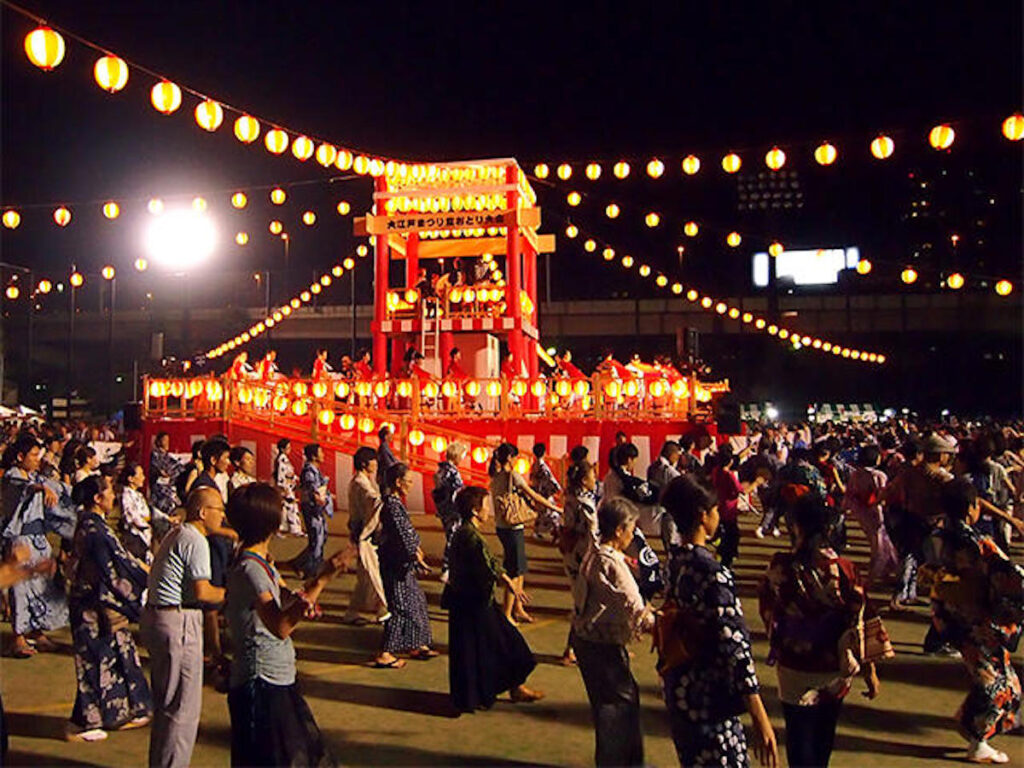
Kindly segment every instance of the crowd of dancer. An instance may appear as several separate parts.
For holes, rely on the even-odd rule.
[[[148,468],[94,448],[115,435],[40,423],[6,431],[2,483],[4,557],[0,571],[13,630],[12,656],[26,659],[56,647],[47,633],[70,624],[78,688],[66,738],[101,742],[111,731],[151,726],[150,765],[188,766],[201,720],[203,680],[228,695],[233,765],[317,765],[333,762],[297,683],[292,635],[297,625],[320,615],[319,594],[336,575],[353,569],[356,585],[343,621],[353,625],[383,625],[381,644],[368,666],[389,671],[437,657],[421,581],[440,562],[443,608],[449,612],[448,671],[452,707],[464,714],[491,707],[501,694],[524,706],[545,696],[526,684],[536,662],[518,627],[531,621],[526,533],[551,538],[561,554],[572,597],[572,619],[561,661],[580,670],[592,711],[597,765],[643,765],[638,685],[630,669],[629,643],[651,632],[673,739],[681,765],[747,765],[748,751],[742,714],[752,717],[755,753],[765,766],[778,763],[776,738],[765,708],[744,613],[731,569],[742,545],[740,514],[760,515],[754,536],[788,536],[789,548],[775,554],[760,582],[757,612],[767,631],[786,726],[785,745],[790,766],[827,766],[844,698],[859,675],[870,699],[881,692],[876,663],[893,654],[881,613],[913,609],[926,589],[932,618],[923,649],[961,658],[973,684],[956,718],[972,762],[1008,762],[989,740],[1018,726],[1022,688],[1010,660],[1022,630],[1024,571],[1006,555],[1021,524],[1024,440],[1013,427],[892,423],[873,427],[750,425],[744,435],[720,440],[703,431],[666,442],[643,478],[635,473],[640,450],[621,432],[604,463],[578,445],[553,470],[540,443],[526,477],[516,472],[517,447],[503,442],[491,453],[489,488],[464,484],[460,471],[467,447],[453,441],[438,466],[431,496],[445,534],[443,551],[427,556],[406,505],[414,475],[391,450],[389,428],[355,452],[347,495],[349,544],[328,557],[327,527],[336,505],[319,444],[302,445],[299,471],[289,439],[279,441],[271,478],[259,479],[252,451],[216,434],[194,445],[187,463],[171,453],[167,434],[156,436]],[[865,575],[845,556],[848,517],[861,526],[871,548]],[[295,558],[275,563],[271,544],[286,536],[305,536],[306,546]],[[492,553],[482,531],[493,517],[502,553]],[[148,678],[140,664],[133,623],[151,659]],[[281,572],[294,572],[299,582],[289,587]]]

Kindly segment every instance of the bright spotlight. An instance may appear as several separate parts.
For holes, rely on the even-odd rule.
[[[214,224],[206,214],[191,209],[168,211],[162,216],[149,221],[146,228],[145,241],[146,250],[154,261],[165,267],[185,271],[205,261],[212,253],[216,244],[217,234]]]
[[[766,409],[766,415],[770,421],[774,421],[778,419],[779,415],[778,409],[773,406],[768,406]]]

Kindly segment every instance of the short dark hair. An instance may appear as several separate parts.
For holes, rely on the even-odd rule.
[[[311,443],[304,446],[303,453],[304,457],[308,460],[312,460],[316,458],[317,454],[321,447],[319,443]]]
[[[681,452],[681,446],[677,441],[667,440],[663,444],[660,453],[661,456],[667,459],[672,453]]]
[[[353,457],[353,464],[356,471],[363,471],[368,467],[371,461],[377,460],[377,451],[368,446],[361,446],[355,453]]]
[[[488,474],[492,477],[496,476],[500,470],[500,466],[512,458],[518,455],[518,450],[516,446],[507,442],[503,442],[493,451],[488,468]]]
[[[569,454],[570,461],[577,463],[585,461],[589,455],[589,449],[583,445],[577,445],[572,448]]]
[[[602,541],[606,541],[612,538],[620,526],[630,521],[638,519],[638,511],[633,503],[622,497],[616,497],[602,504],[597,511],[598,531]]]
[[[706,512],[712,509],[717,503],[717,495],[711,490],[685,474],[671,480],[666,487],[660,503],[671,516],[680,532],[685,535],[690,535],[696,530]]]
[[[169,433],[165,431],[159,431],[156,435],[153,442],[157,443],[164,437],[169,437]]]
[[[398,481],[402,479],[409,471],[409,465],[399,462],[387,468],[384,474],[385,490],[390,491],[396,489]]]
[[[790,508],[791,519],[793,526],[799,528],[803,538],[802,551],[805,555],[809,555],[827,543],[827,536],[831,521],[823,498],[817,493],[811,492],[799,497]]]
[[[478,486],[464,486],[456,495],[454,500],[456,512],[460,520],[464,523],[469,522],[472,518],[475,512],[482,509],[483,503],[489,494],[485,488]]]
[[[203,440],[197,440],[192,443],[191,448],[191,454],[193,460],[200,458],[205,441]]]
[[[240,463],[246,454],[252,454],[251,450],[243,446],[236,446],[230,450],[230,460],[235,467]]]
[[[532,452],[535,457],[539,459],[544,457],[546,453],[546,444],[542,442],[538,442],[533,445]]]
[[[631,443],[625,443],[616,447],[614,451],[614,461],[615,465],[620,467],[624,465],[627,460],[636,458],[640,455],[637,447]]]
[[[96,456],[96,451],[91,446],[83,445],[76,450],[75,457],[76,466],[80,468],[84,466],[89,459]],[[34,445],[39,445],[38,441],[33,438]]]
[[[73,504],[87,508],[93,504],[95,497],[99,495],[104,489],[108,481],[106,477],[99,475],[90,475],[79,482],[73,487],[71,496]]]
[[[858,464],[862,467],[873,467],[877,465],[880,457],[880,452],[879,447],[873,444],[867,444],[860,447],[858,453]]]
[[[201,450],[201,457],[205,468],[209,468],[214,464],[216,459],[220,458],[224,453],[230,453],[231,447],[226,441],[216,438],[212,438],[204,443]]]
[[[977,503],[978,493],[974,485],[968,480],[964,478],[958,478],[946,483],[941,487],[939,500],[942,511],[951,521],[961,521],[966,520],[970,509]]]
[[[232,527],[237,531],[242,546],[247,546],[265,541],[279,529],[283,513],[282,497],[277,488],[266,483],[256,482],[238,488],[229,501],[226,511],[227,517]]]
[[[278,451],[281,453],[285,452],[290,445],[291,444],[291,440],[287,438],[282,438],[278,440],[276,446]]]
[[[118,484],[122,486],[126,486],[129,480],[141,466],[138,462],[126,462],[118,477]]]
[[[694,446],[695,442],[693,434],[686,434],[680,436],[679,442],[681,449],[688,452]]]

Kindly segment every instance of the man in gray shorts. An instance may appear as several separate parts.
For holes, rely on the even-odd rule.
[[[204,487],[193,490],[187,498],[185,522],[171,531],[164,539],[155,557],[148,579],[148,602],[141,619],[141,634],[151,658],[151,684],[155,708],[149,751],[149,765],[164,768],[187,767],[190,763],[201,713],[203,676],[203,614],[199,603],[221,603],[224,599],[225,590],[210,583],[211,574],[210,551],[206,536],[208,527],[215,530],[221,526],[225,511],[223,500],[217,489]]]

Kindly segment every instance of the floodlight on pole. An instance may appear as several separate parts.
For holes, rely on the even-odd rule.
[[[145,234],[145,248],[153,260],[162,266],[186,271],[205,261],[212,253],[217,243],[217,230],[211,219],[203,212],[192,209],[168,211],[163,215],[148,222]]]

